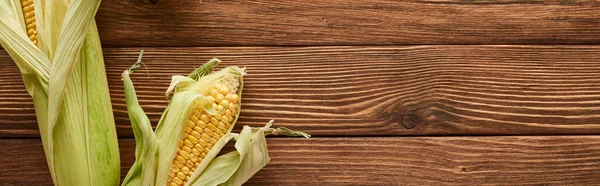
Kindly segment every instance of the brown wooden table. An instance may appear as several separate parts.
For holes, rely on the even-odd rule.
[[[248,66],[241,117],[237,125],[263,126],[269,119],[276,119],[275,125],[309,132],[314,138],[268,138],[272,161],[246,185],[469,185],[492,184],[587,185],[600,184],[600,57],[600,2],[588,0],[407,0],[397,1],[365,0],[343,1],[337,0],[273,1],[161,0],[155,5],[139,0],[105,0],[97,14],[121,148],[123,176],[132,164],[134,148],[132,132],[127,117],[120,73],[136,60],[139,50],[144,49],[148,74],[133,76],[141,103],[155,125],[167,102],[163,96],[172,75],[186,73],[214,56],[223,60],[222,66],[235,65]],[[0,52],[0,185],[48,185],[52,183],[44,158],[31,99],[26,93],[16,66],[5,52]]]

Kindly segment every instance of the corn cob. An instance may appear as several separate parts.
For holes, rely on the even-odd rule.
[[[129,75],[141,66],[142,51],[138,60],[130,69],[123,72],[122,76],[124,84],[128,113],[135,136],[136,142],[136,160],[129,171],[123,182],[122,186],[155,185],[180,186],[211,186],[215,185],[238,186],[244,183],[259,170],[267,164],[270,159],[267,151],[265,135],[273,134],[279,135],[311,137],[307,134],[283,128],[271,128],[272,121],[262,128],[252,128],[245,125],[240,133],[230,133],[239,115],[241,102],[241,92],[243,85],[242,77],[245,73],[245,68],[228,67],[214,73],[210,73],[220,60],[214,59],[206,63],[187,76],[173,76],[171,84],[167,91],[167,96],[174,92],[172,97],[160,120],[154,133],[148,118],[143,111],[138,101],[133,84]],[[236,150],[220,156],[218,155],[222,148],[232,139],[236,141],[235,146]]]
[[[94,19],[100,0],[80,0],[76,1],[66,0],[40,1],[28,0],[0,0],[0,44],[12,58],[22,74],[25,87],[33,99],[40,135],[50,174],[55,185],[117,185],[120,179],[119,154],[117,139],[99,36]],[[36,15],[35,11],[44,13]]]
[[[38,36],[36,22],[33,0],[23,0],[21,1],[22,5],[23,13],[25,21],[27,32],[27,34],[30,40],[36,45],[37,45],[38,41]]]
[[[168,183],[169,186],[177,186],[185,184],[207,154],[218,140],[227,132],[235,118],[238,110],[239,97],[237,93],[240,82],[233,78],[228,79],[212,87],[206,92],[202,94],[213,104],[213,108],[219,113],[212,115],[206,112],[198,99],[192,103],[190,115],[187,116],[185,130],[178,144],[178,148],[169,174]]]

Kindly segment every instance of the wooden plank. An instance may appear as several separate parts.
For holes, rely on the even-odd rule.
[[[600,46],[449,46],[382,47],[280,47],[198,48],[146,48],[144,60],[149,72],[141,70],[133,77],[142,105],[153,123],[157,122],[167,102],[163,94],[169,84],[171,75],[190,72],[193,68],[215,56],[223,60],[222,66],[234,65],[247,66],[249,75],[245,79],[242,112],[238,125],[262,126],[270,119],[276,119],[276,126],[284,126],[308,132],[316,136],[407,135],[488,135],[521,134],[600,134]],[[0,58],[0,137],[28,137],[37,136],[33,106],[23,87],[18,71],[7,55],[3,53]],[[113,106],[120,136],[132,136],[125,109],[125,102],[120,74],[136,60],[140,48],[107,48],[105,53]],[[415,116],[416,126],[410,130],[404,127],[402,120],[410,127],[411,116]]]
[[[227,1],[205,0],[161,0],[156,6],[140,0],[136,1],[109,0],[103,1],[97,16],[99,30],[104,46],[118,47],[159,46],[264,46],[287,45],[360,45],[421,44],[518,44],[561,43],[600,43],[600,3],[596,1],[516,0],[485,1],[441,0],[404,0],[400,1],[362,0],[347,1],[339,0],[278,1],[234,0]]]
[[[268,138],[270,154],[272,161],[252,178],[247,185],[425,185],[478,185],[487,184],[510,185],[584,185],[597,184],[600,180],[600,136],[545,136],[541,137],[428,137],[350,138],[315,138],[311,139],[291,138]],[[0,179],[1,185],[50,185],[51,181],[44,159],[41,143],[38,139],[5,139],[0,141]],[[121,139],[122,175],[125,175],[134,158],[134,145],[132,139]]]

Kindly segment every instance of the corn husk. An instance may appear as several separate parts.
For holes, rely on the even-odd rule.
[[[130,120],[134,130],[143,129],[141,134],[135,133],[136,141],[136,160],[122,185],[166,185],[167,177],[177,149],[177,144],[183,132],[185,118],[189,113],[190,104],[199,99],[202,103],[204,111],[210,114],[216,114],[211,102],[207,100],[201,93],[213,84],[225,78],[239,78],[240,83],[237,95],[241,95],[243,84],[242,77],[245,73],[245,68],[227,67],[217,72],[211,73],[219,61],[214,59],[206,63],[187,76],[173,76],[171,85],[167,90],[166,96],[174,93],[160,120],[155,133],[150,132],[150,124],[138,103],[130,76],[133,71],[140,67],[141,55],[137,63],[123,73],[123,79],[130,118],[143,118]],[[235,120],[225,135],[218,140],[185,185],[240,185],[246,181],[269,162],[265,136],[269,134],[282,134],[292,136],[302,136],[309,137],[309,135],[284,128],[270,129],[272,121],[263,128],[252,128],[245,125],[241,133],[231,133]],[[231,140],[235,140],[235,151],[217,157],[223,147]],[[151,144],[157,143],[158,147],[148,144],[145,139],[149,140]],[[239,114],[239,109],[236,118]]]
[[[94,19],[100,0],[58,0],[48,1],[38,0],[34,1],[36,20],[39,36],[39,41],[37,46],[28,38],[23,19],[23,14],[20,1],[12,0],[0,0],[0,43],[13,59],[19,68],[27,91],[33,98],[40,133],[49,169],[55,185],[118,185],[120,174],[120,164],[117,138],[99,37]]]

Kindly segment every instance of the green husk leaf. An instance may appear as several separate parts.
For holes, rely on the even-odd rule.
[[[122,184],[124,186],[137,186],[141,185],[148,186],[153,186],[156,173],[156,158],[158,151],[158,140],[155,134],[152,130],[151,124],[147,116],[139,104],[135,90],[129,74],[133,73],[136,68],[138,68],[142,58],[143,50],[138,58],[138,62],[128,70],[124,71],[122,77],[123,78],[126,100],[127,109],[129,117],[135,137],[136,145],[135,155],[136,159],[124,180]]]
[[[241,185],[247,181],[256,173],[261,169],[267,165],[270,160],[268,153],[267,145],[265,135],[265,130],[270,127],[273,121],[271,120],[267,126],[261,128],[253,134],[251,143],[247,153],[243,158],[241,163],[239,167],[235,172],[225,183],[220,185],[229,186],[237,186]]]
[[[165,94],[165,97],[169,98],[169,94],[170,94],[174,91],[178,91],[176,92],[182,91],[181,89],[186,87],[196,82],[195,80],[188,77],[185,77],[180,75],[179,75],[172,76],[172,77],[170,85]]]
[[[143,53],[144,55],[144,50],[141,50],[137,60],[136,63],[135,63],[127,70],[128,71],[123,73],[131,74],[133,73],[144,64],[142,62]]]
[[[51,55],[48,49],[50,45],[54,46],[50,40],[45,38],[49,38],[48,33],[55,32],[58,34],[58,30],[60,27],[64,18],[65,17],[52,16],[48,16],[50,17],[44,16],[50,11],[45,4],[56,3],[60,3],[69,2],[66,0],[58,0],[54,1],[46,2],[46,0],[33,0],[34,10],[36,21],[36,26],[38,33],[38,43],[37,47],[49,58],[47,59],[52,59]],[[57,31],[54,31],[44,23],[45,21],[52,22],[53,19],[55,23],[56,21]],[[63,10],[63,15],[66,8],[66,6]],[[14,1],[20,1],[16,0]],[[58,10],[53,10],[56,11]]]
[[[310,134],[299,131],[292,130],[288,128],[284,127],[280,127],[275,129],[272,128],[266,129],[265,133],[266,132],[269,134],[280,135],[289,136],[293,136],[309,138],[312,136]]]
[[[199,186],[211,186],[225,183],[236,171],[239,168],[242,161],[249,150],[252,143],[253,134],[251,128],[245,125],[240,134],[235,138],[236,142],[235,145],[236,151],[225,154],[211,160],[212,157],[205,158],[186,184],[186,185]],[[224,145],[215,145],[209,152],[214,157],[221,150]],[[204,164],[208,164],[204,169]]]
[[[295,136],[311,136],[305,133],[291,130],[286,128],[282,130],[271,128],[273,121],[272,119],[265,127],[257,128],[252,128],[245,125],[239,135],[234,133],[230,133],[217,142],[217,143],[210,151],[191,177],[186,185],[197,186],[214,186],[218,185],[229,186],[239,186],[247,181],[262,168],[267,165],[270,160],[268,153],[267,145],[265,136],[269,134]],[[235,146],[236,150],[215,158],[215,157],[233,136],[236,141]]]
[[[58,43],[60,39],[68,13],[67,12],[71,5],[71,0],[53,0],[49,1],[45,0],[36,0],[34,3],[35,8],[36,20],[36,25],[38,26],[39,36],[38,47],[47,55],[49,59],[54,59],[56,51],[59,45]]]
[[[197,81],[202,77],[209,74],[213,72],[214,68],[222,61],[218,60],[220,59],[214,58],[205,63],[200,67],[196,69],[188,75],[188,77]]]
[[[86,130],[88,155],[88,161],[90,165],[89,174],[94,185],[118,185],[120,181],[120,160],[117,135],[113,117],[112,107],[100,41],[95,21],[92,21],[92,25],[89,30],[84,41],[79,62],[82,67],[81,77],[85,100],[83,109],[84,117],[88,125]]]
[[[52,137],[48,139],[49,153],[53,158],[53,169],[57,185],[115,185],[119,183],[119,165],[118,146],[108,93],[102,61],[101,52],[91,50],[101,50],[93,18],[99,5],[99,1],[87,0],[80,1],[71,1],[65,13],[55,51],[52,61],[48,94],[48,132]]]
[[[56,46],[56,50],[52,59],[50,71],[49,87],[48,92],[49,97],[48,118],[48,127],[49,133],[53,133],[54,128],[59,116],[65,95],[65,90],[68,84],[71,75],[80,55],[78,55],[81,49],[83,42],[92,22],[100,3],[100,0],[74,0],[69,5],[66,11],[65,16],[60,31],[60,36]],[[51,148],[53,145],[53,140],[48,141]],[[54,155],[52,147],[49,154]],[[70,117],[75,115],[67,114]]]
[[[215,159],[220,152],[223,147],[230,141],[233,139],[237,139],[238,138],[240,134],[234,133],[226,133],[222,138],[217,141],[213,147],[205,157],[199,166],[194,172],[194,173],[190,178],[186,185],[191,185],[193,182],[193,180],[197,180],[200,175],[209,165],[211,161]]]
[[[175,91],[182,91],[182,87],[183,88],[187,87],[196,82],[202,77],[207,75],[213,72],[214,69],[221,61],[215,57],[207,62],[202,65],[202,66],[197,68],[186,77],[179,75],[172,76],[172,80],[170,85],[165,94],[165,97],[168,97],[171,92]]]

